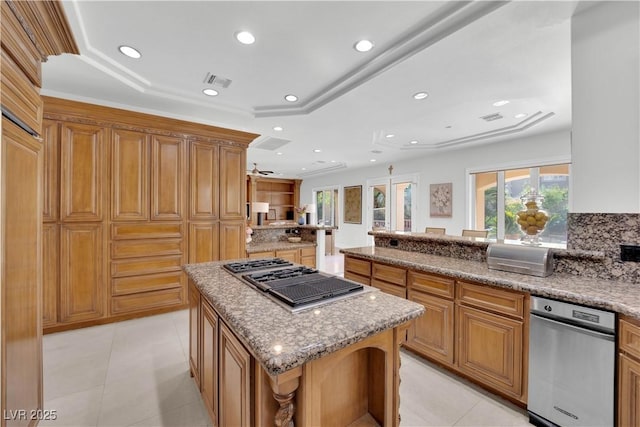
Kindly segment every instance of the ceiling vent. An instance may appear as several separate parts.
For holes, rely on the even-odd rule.
[[[278,138],[266,136],[257,139],[251,144],[251,148],[256,148],[266,150],[274,151],[287,144],[292,141],[289,140]]]
[[[485,116],[479,117],[482,119],[488,122],[500,119],[504,118],[503,117],[500,113],[493,113],[495,114],[490,114]]]
[[[217,75],[215,75],[209,72],[208,71],[203,81],[203,83],[211,85],[218,86],[225,88],[226,88],[230,85],[232,81],[230,79]]]

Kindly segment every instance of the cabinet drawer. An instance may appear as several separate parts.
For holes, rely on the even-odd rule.
[[[349,272],[350,271],[345,271],[344,276],[345,279],[351,280],[355,282],[370,286],[371,282],[370,278]]]
[[[112,242],[112,258],[117,259],[124,258],[141,257],[171,255],[177,255],[182,254],[182,239],[167,239],[158,241],[154,240],[126,241],[116,241]]]
[[[371,282],[371,286],[375,287],[386,293],[402,298],[406,298],[406,289],[404,286],[400,286],[389,283],[383,281],[377,280],[374,278]]]
[[[124,295],[142,292],[181,287],[183,279],[183,274],[180,270],[174,272],[158,274],[116,278],[112,280],[112,296]]]
[[[248,254],[248,258],[252,259],[269,258],[275,257],[275,252],[273,251],[267,251],[265,252],[257,252]]]
[[[374,263],[372,265],[372,278],[381,280],[401,286],[406,286],[406,269],[382,264]]]
[[[179,238],[183,236],[182,223],[144,223],[142,224],[112,224],[112,239],[117,240],[141,239],[164,238]]]
[[[39,94],[39,88],[32,83],[6,52],[2,49],[1,56],[2,67],[1,72],[1,82],[2,106],[9,111],[38,134],[42,132],[41,125],[42,121],[43,107],[42,101]]]
[[[182,263],[182,255],[173,255],[175,256],[156,257],[150,258],[132,259],[114,260],[111,264],[111,277],[119,277],[146,274],[174,271],[180,270]]]
[[[345,273],[348,272],[357,274],[362,276],[369,277],[371,276],[371,262],[369,261],[354,258],[347,256],[345,259]]]
[[[452,299],[455,297],[455,281],[452,279],[442,277],[429,274],[415,272],[410,270],[408,273],[408,286],[409,290],[413,290],[447,298]]]
[[[458,282],[457,289],[457,298],[460,303],[466,304],[522,319],[524,315],[524,304],[525,294],[520,292],[505,290],[483,285],[479,285],[463,282]]]
[[[620,350],[624,351],[640,360],[640,326],[624,319],[619,319],[619,342]]]
[[[293,249],[289,250],[277,250],[275,253],[276,257],[295,263],[299,263],[299,253],[298,249]]]
[[[184,304],[183,288],[170,289],[113,297],[111,300],[111,310],[112,314],[121,314],[130,312],[141,311],[178,305]]]
[[[304,248],[300,248],[300,253],[301,257],[304,257],[311,256],[315,257],[316,251],[316,247],[302,247]]]

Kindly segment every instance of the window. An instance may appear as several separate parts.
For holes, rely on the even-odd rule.
[[[415,197],[417,185],[417,177],[413,175],[408,176],[401,176],[390,178],[377,179],[368,181],[368,216],[371,229],[382,228],[397,231],[415,231],[415,224],[413,220],[416,216],[416,210]]]
[[[337,207],[339,206],[338,201],[338,188],[332,188],[330,189],[326,189],[316,190],[314,200],[315,198],[317,224],[320,225],[333,226],[337,224],[335,220],[338,216]]]
[[[542,209],[546,211],[550,218],[540,236],[544,242],[566,244],[567,226],[567,215],[569,203],[569,187],[570,167],[568,163],[552,165],[472,173],[470,176],[473,190],[472,203],[471,227],[477,229],[489,229],[489,238],[512,240],[519,240],[523,235],[517,223],[517,212],[525,209],[520,198],[534,188],[544,197]]]

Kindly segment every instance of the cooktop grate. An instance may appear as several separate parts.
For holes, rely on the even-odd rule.
[[[300,283],[268,290],[268,292],[280,299],[293,306],[296,306],[336,296],[345,294],[362,289],[362,285],[344,280],[337,277],[326,277],[326,278],[308,282]]]

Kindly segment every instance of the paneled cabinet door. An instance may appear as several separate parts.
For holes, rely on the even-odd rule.
[[[149,220],[149,145],[148,138],[144,133],[116,129],[112,131],[111,158],[111,186],[112,198],[111,202],[112,220],[116,221],[125,220]]]
[[[640,363],[624,355],[619,355],[619,404],[618,425],[626,427],[640,427]]]
[[[246,237],[244,221],[220,222],[220,259],[222,260],[244,258],[246,255],[245,249],[246,243]]]
[[[103,217],[106,157],[105,152],[105,137],[107,130],[97,126],[69,123],[63,123],[61,127],[61,150],[60,217],[61,221],[101,221]]]
[[[189,263],[198,263],[202,262],[215,261],[220,259],[219,232],[219,224],[208,222],[206,223],[189,223],[189,251],[188,255]]]
[[[191,220],[210,220],[217,219],[219,214],[219,159],[218,146],[208,143],[193,141],[190,146],[190,162],[189,166],[190,182],[189,212]]]
[[[42,407],[42,351],[40,287],[41,283],[41,202],[39,198],[41,160],[40,155],[41,143],[3,117],[1,128],[2,135],[0,139],[2,160],[0,180],[3,184],[3,190],[0,194],[2,241],[0,279],[2,306],[0,310],[2,327],[1,341],[2,353],[2,380],[0,384],[3,402],[2,408],[15,414],[21,409],[27,414]]]
[[[184,140],[177,138],[153,135],[151,143],[152,162],[151,167],[152,174],[151,179],[151,220],[180,220],[183,216],[184,191],[185,169]]]
[[[458,338],[457,357],[459,369],[466,374],[515,397],[520,398],[522,394],[523,323],[468,307],[458,306],[457,325]]]
[[[43,132],[43,165],[42,182],[43,204],[43,221],[56,221],[58,218],[59,194],[58,176],[59,168],[58,164],[59,154],[59,128],[57,122],[49,120],[44,120],[42,128]]]
[[[251,383],[252,361],[251,356],[229,329],[224,324],[220,324],[219,393],[219,426],[250,426],[251,414]]]
[[[422,304],[426,310],[422,316],[413,320],[408,330],[408,337],[405,345],[429,357],[433,358],[450,365],[453,365],[454,359],[454,302],[441,298],[435,297],[424,293],[408,290],[408,297],[409,300]]]
[[[220,158],[220,218],[224,220],[231,219],[244,219],[246,215],[246,151],[242,148],[230,146],[221,146],[219,150]]]
[[[200,294],[193,283],[189,281],[188,289],[189,307],[189,336],[190,340],[189,345],[189,359],[191,374],[193,376],[198,387],[200,390],[201,378],[200,374],[201,364],[201,358],[199,352],[199,345],[201,338],[201,327],[200,323],[201,309]]]
[[[60,227],[60,322],[69,322],[89,320],[100,318],[105,315],[106,296],[105,291],[106,286],[103,271],[105,251],[103,241],[103,224],[65,224]]]
[[[212,421],[213,425],[227,425],[225,424],[218,424],[217,413],[218,415],[218,353],[219,355],[218,346],[219,324],[217,315],[205,300],[201,297],[201,358],[201,393],[207,409]],[[236,424],[239,426],[244,424]]]
[[[57,322],[57,308],[59,261],[59,249],[58,226],[56,223],[44,223],[42,231],[43,239],[42,238],[43,258],[43,311],[42,315],[43,321],[43,327],[54,326]]]

